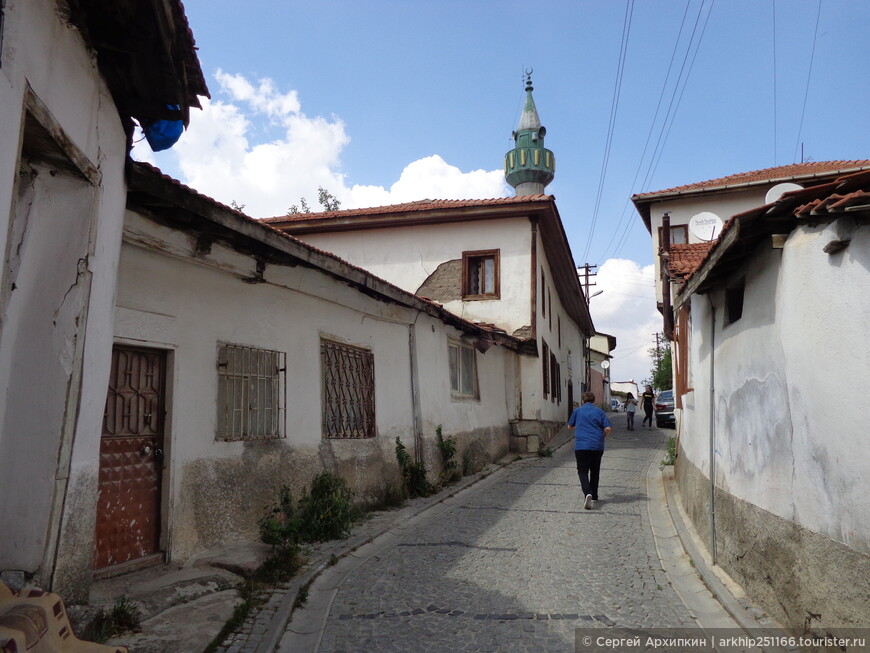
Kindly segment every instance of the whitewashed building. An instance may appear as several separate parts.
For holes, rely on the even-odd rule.
[[[611,400],[613,396],[611,392],[611,381],[610,370],[612,357],[611,352],[616,349],[617,343],[616,337],[608,334],[596,333],[590,340],[589,350],[590,360],[589,366],[590,372],[590,390],[595,394],[597,405],[606,411],[611,411]]]
[[[436,428],[457,439],[460,462],[475,469],[508,453],[509,417],[515,410],[512,380],[518,363],[521,340],[472,323],[348,263],[200,195],[145,164],[132,163],[129,170],[130,192],[125,222],[116,311],[113,380],[127,374],[127,381],[110,384],[107,429],[128,423],[119,416],[160,406],[164,419],[152,421],[145,433],[127,433],[131,450],[161,452],[156,474],[145,468],[135,484],[150,486],[151,501],[139,504],[145,513],[134,521],[150,524],[153,553],[178,561],[219,542],[257,537],[257,523],[285,484],[298,494],[318,472],[329,471],[347,480],[359,501],[377,503],[390,484],[397,490],[401,479],[395,452],[397,436],[435,480],[442,464],[436,443]],[[106,548],[103,563],[114,566],[128,550]],[[134,399],[144,393],[153,398],[143,405]],[[146,414],[129,424],[149,424]]]
[[[870,445],[870,436],[863,423],[861,390],[870,384],[870,347],[865,336],[870,307],[870,160],[795,164],[633,197],[651,233],[665,279],[659,288],[666,326],[672,325],[679,442],[676,475],[685,507],[716,562],[777,620],[796,631],[865,626],[870,613],[870,464],[863,453]],[[724,219],[711,243],[693,242],[693,215],[715,213]],[[686,229],[675,245],[659,247],[659,229],[665,212],[670,213],[670,230]]]
[[[513,380],[511,425],[514,451],[535,451],[564,426],[574,401],[589,386],[588,341],[595,331],[554,197],[542,194],[555,173],[555,156],[544,145],[545,128],[541,125],[532,95],[531,81],[527,80],[525,106],[514,138],[517,146],[505,155],[505,179],[521,193],[515,197],[466,201],[427,200],[383,207],[296,214],[265,219],[269,224],[363,268],[419,296],[433,300],[451,312],[522,340],[521,355]]]
[[[435,430],[457,439],[460,463],[469,472],[516,449],[535,451],[563,426],[586,371],[586,336],[594,332],[553,197],[538,195],[495,200],[389,208],[387,212],[430,216],[411,228],[441,226],[424,261],[400,274],[345,256],[350,262],[202,196],[147,165],[128,160],[134,120],[181,119],[207,93],[181,3],[114,0],[3,3],[0,62],[0,153],[4,264],[0,292],[0,521],[4,534],[0,572],[81,601],[94,579],[168,561],[177,562],[216,544],[257,537],[257,524],[284,484],[299,492],[320,471],[345,477],[362,502],[376,502],[401,479],[394,448],[398,437],[434,480],[442,465]],[[552,153],[542,150],[507,161],[553,171]],[[397,228],[393,254],[406,244]],[[544,129],[531,125],[539,146]]]
[[[186,122],[189,108],[199,106],[197,95],[208,95],[181,5],[173,0],[157,3],[122,0],[78,2],[29,0],[0,3],[0,116],[0,251],[4,252],[0,296],[0,532],[0,570],[14,570],[36,584],[79,595],[89,583],[94,564],[93,547],[102,422],[113,337],[113,310],[126,192],[124,168],[134,121],[164,118],[168,103],[178,107],[173,113]]]

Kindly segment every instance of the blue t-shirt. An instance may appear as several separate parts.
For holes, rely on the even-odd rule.
[[[612,426],[603,410],[590,403],[585,403],[573,411],[568,421],[568,425],[575,427],[575,450],[605,450],[605,439],[603,429]]]

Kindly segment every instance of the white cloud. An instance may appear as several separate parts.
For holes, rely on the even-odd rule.
[[[183,182],[200,192],[226,204],[234,201],[244,205],[245,212],[255,217],[282,215],[303,196],[314,211],[319,207],[316,201],[318,186],[326,188],[341,201],[342,208],[377,206],[424,199],[474,199],[509,195],[501,170],[464,172],[446,162],[437,154],[409,163],[391,186],[348,185],[341,169],[341,151],[351,141],[340,118],[310,117],[304,114],[296,91],[281,93],[272,80],[263,79],[253,83],[241,75],[218,71],[216,75],[221,99],[204,100],[202,111],[192,110],[189,128],[167,154],[156,155],[157,165],[165,165],[169,174],[179,174]],[[144,144],[134,147],[134,158],[151,162],[155,159]],[[281,135],[268,141],[265,135],[269,128],[278,128]]]
[[[648,351],[655,341],[653,334],[662,330],[662,318],[656,307],[655,294],[654,265],[649,265],[642,268],[635,262],[625,259],[609,259],[599,267],[595,281],[596,285],[590,292],[602,290],[602,294],[589,300],[594,323],[597,331],[617,336],[617,347],[612,353],[611,379],[615,381],[633,380],[640,382],[649,377],[651,362]]]

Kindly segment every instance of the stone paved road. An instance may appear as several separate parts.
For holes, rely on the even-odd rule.
[[[669,584],[657,555],[646,507],[645,478],[649,465],[662,459],[664,438],[671,433],[652,430],[625,431],[623,415],[617,415],[602,465],[601,499],[593,511],[583,510],[571,443],[558,449],[551,458],[535,458],[516,463],[502,473],[467,490],[453,506],[423,520],[341,576],[332,591],[319,652],[390,651],[573,651],[575,627],[683,627],[696,625],[688,610]],[[308,610],[300,610],[290,624],[280,651],[294,651],[293,626]],[[320,578],[312,591],[331,580]]]

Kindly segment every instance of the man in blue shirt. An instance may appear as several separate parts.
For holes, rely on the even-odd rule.
[[[595,395],[591,392],[585,392],[582,397],[583,404],[573,411],[568,421],[568,428],[575,431],[575,455],[577,467],[583,493],[585,497],[584,508],[588,510],[592,508],[592,502],[598,500],[598,489],[601,459],[603,455],[605,446],[605,440],[612,430],[611,425],[605,413],[599,408],[594,405]]]

